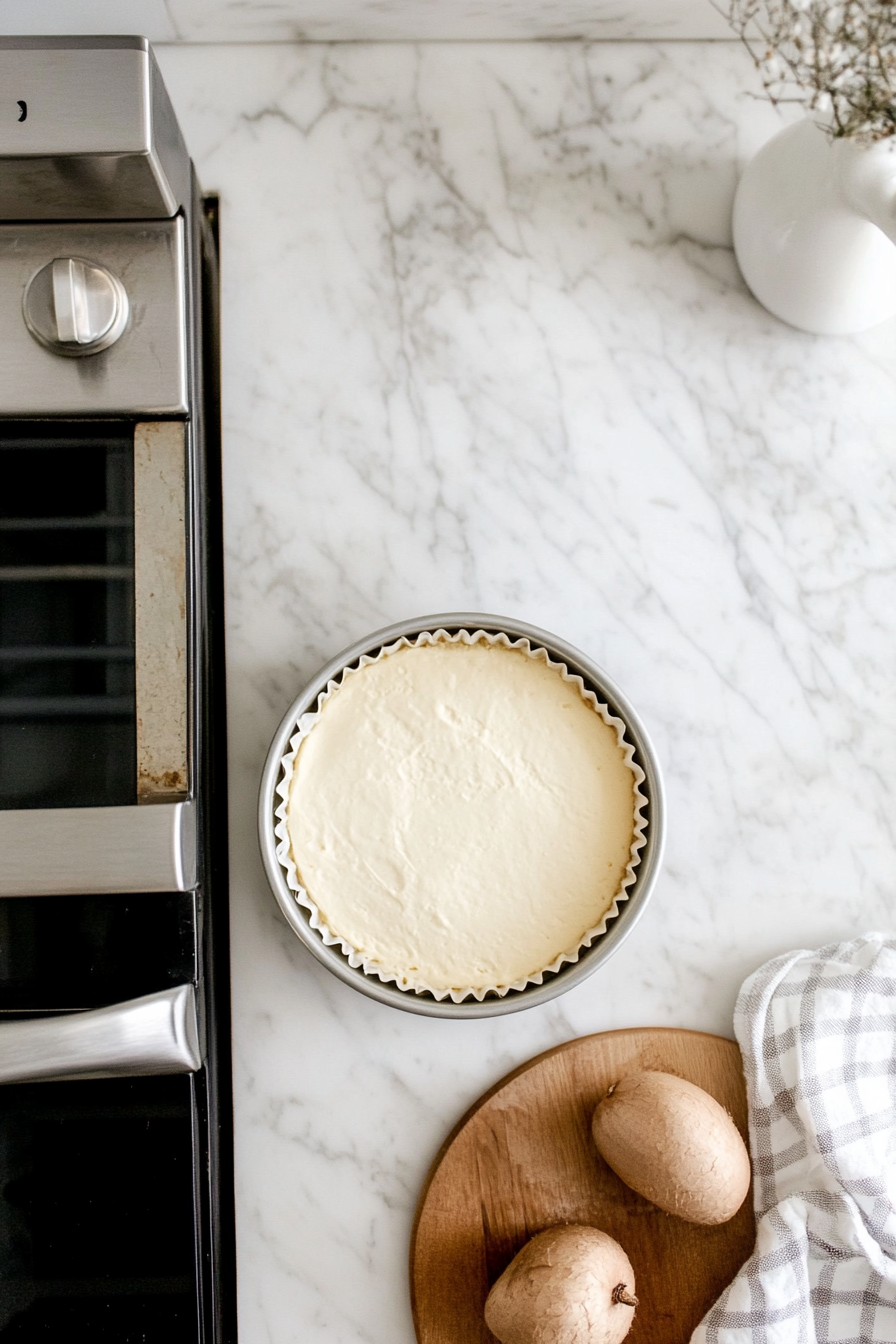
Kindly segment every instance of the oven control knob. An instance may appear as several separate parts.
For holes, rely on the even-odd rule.
[[[127,294],[120,280],[110,271],[97,263],[78,258],[56,258],[34,275],[26,290],[23,305],[25,321],[31,334],[43,345],[57,354],[76,357],[93,354],[108,348],[122,335],[128,323],[129,307]]]

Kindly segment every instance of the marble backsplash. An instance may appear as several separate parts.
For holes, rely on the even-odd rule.
[[[459,40],[725,38],[731,33],[711,0],[264,0],[91,0],[0,0],[0,33],[141,33],[156,42],[243,42]]]

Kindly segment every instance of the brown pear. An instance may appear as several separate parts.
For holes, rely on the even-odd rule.
[[[631,1328],[637,1299],[634,1295],[634,1275],[630,1261],[621,1246],[608,1235],[590,1226],[564,1225],[545,1230],[528,1241],[492,1287],[485,1305],[485,1324],[502,1344],[620,1344]]]
[[[627,1185],[665,1211],[695,1224],[716,1225],[731,1219],[747,1197],[751,1176],[750,1156],[731,1117],[714,1098],[691,1082],[656,1070],[626,1075],[610,1089],[594,1111],[592,1130],[597,1149],[608,1164]]]

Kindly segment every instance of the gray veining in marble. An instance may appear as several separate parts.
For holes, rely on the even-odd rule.
[[[455,1120],[483,1089],[530,1055],[581,1033],[647,1022],[730,1033],[733,999],[742,978],[768,956],[892,922],[896,767],[893,424],[896,417],[896,324],[853,339],[820,339],[782,327],[747,294],[730,252],[729,209],[739,166],[779,125],[736,45],[567,45],[163,48],[161,62],[206,186],[223,194],[224,398],[233,899],[233,966],[241,1335],[255,1344],[412,1344],[405,1264],[414,1202],[430,1160]],[[412,614],[456,608],[504,611],[554,630],[599,660],[642,712],[664,765],[669,798],[669,855],[651,907],[629,942],[598,976],[549,1006],[493,1022],[439,1023],[372,1004],[326,974],[285,927],[265,886],[253,836],[255,791],[266,746],[284,708],[319,664],[367,630]]]
[[[712,0],[265,0],[83,0],[0,0],[0,34],[138,32],[157,42],[221,43],[318,41],[515,40],[572,38],[637,39],[727,38],[731,34]]]
[[[511,40],[576,38],[635,39],[728,38],[731,32],[711,0],[270,0],[262,7],[253,0],[165,0],[179,38],[189,41],[224,41],[465,40]]]

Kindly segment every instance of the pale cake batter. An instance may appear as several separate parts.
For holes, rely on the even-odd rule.
[[[286,822],[299,878],[331,932],[402,981],[438,989],[503,987],[546,968],[562,953],[576,949],[584,933],[599,923],[620,890],[634,835],[635,780],[614,731],[560,672],[520,651],[481,642],[471,644],[444,642],[399,650],[345,677],[296,754]]]

